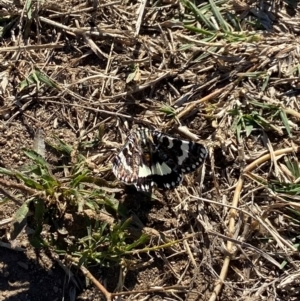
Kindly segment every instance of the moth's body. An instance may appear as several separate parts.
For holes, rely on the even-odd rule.
[[[183,178],[183,174],[191,172],[202,165],[207,155],[207,151],[203,145],[186,140],[177,139],[154,130],[150,130],[146,128],[138,128],[128,136],[124,146],[118,155],[113,159],[113,171],[117,178],[127,184],[134,184],[138,190],[149,192],[154,185],[160,188],[170,189],[179,185]]]

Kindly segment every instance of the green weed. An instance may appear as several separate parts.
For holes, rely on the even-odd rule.
[[[238,140],[241,141],[241,135],[244,130],[247,138],[253,131],[253,130],[262,129],[266,131],[275,131],[281,135],[283,134],[281,128],[276,125],[280,120],[290,138],[292,135],[291,130],[285,110],[280,106],[268,104],[263,102],[249,101],[249,105],[246,107],[236,107],[232,110],[229,111],[229,114],[234,117],[234,121],[232,127],[232,129],[236,132]]]
[[[10,178],[12,183],[27,195],[24,202],[15,213],[10,235],[15,240],[27,224],[35,231],[29,238],[32,245],[37,248],[47,247],[60,254],[66,254],[78,259],[80,264],[98,263],[107,266],[113,263],[120,263],[128,253],[148,243],[149,237],[140,231],[138,236],[133,236],[130,230],[132,220],[126,209],[114,198],[114,193],[106,191],[108,187],[98,185],[105,183],[109,186],[106,181],[98,181],[97,177],[93,176],[86,165],[86,161],[84,156],[74,151],[71,146],[56,138],[55,142],[50,145],[63,156],[64,161],[70,161],[72,156],[72,164],[64,164],[55,167],[55,172],[44,158],[33,150],[24,149],[24,153],[31,163],[23,167],[21,171],[0,168],[0,174]],[[102,214],[111,216],[110,223],[96,218]],[[70,171],[67,177],[62,176],[63,172],[66,168]],[[65,220],[65,215],[72,216],[71,223]],[[88,215],[89,209],[95,215]]]

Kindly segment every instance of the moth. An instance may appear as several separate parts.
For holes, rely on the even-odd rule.
[[[131,132],[121,150],[113,159],[113,172],[118,179],[126,184],[134,184],[138,191],[150,192],[154,186],[164,189],[171,189],[177,187],[183,181],[183,175],[194,171],[203,164],[207,156],[207,151],[204,145],[187,140],[172,137],[156,130],[151,130],[144,127],[139,127]]]

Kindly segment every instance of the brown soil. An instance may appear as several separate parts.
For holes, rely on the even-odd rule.
[[[178,239],[177,244],[124,258],[124,262],[107,267],[87,266],[95,281],[52,250],[32,248],[28,239],[34,230],[29,223],[15,241],[9,239],[13,216],[22,203],[28,198],[27,192],[5,184],[9,177],[1,175],[0,192],[0,301],[105,300],[102,290],[97,287],[97,280],[109,292],[124,292],[122,297],[114,295],[114,300],[216,300],[247,300],[290,301],[299,299],[299,257],[297,249],[299,228],[297,199],[287,205],[261,184],[272,178],[288,180],[292,178],[284,168],[285,160],[276,156],[259,164],[254,178],[250,164],[264,154],[283,149],[285,155],[294,154],[297,159],[297,148],[294,153],[288,149],[298,144],[299,130],[299,78],[290,69],[299,68],[299,4],[276,1],[271,4],[267,1],[228,1],[228,7],[221,10],[223,15],[228,11],[241,19],[244,32],[253,31],[256,35],[237,43],[234,36],[224,38],[221,29],[217,38],[208,42],[182,26],[182,2],[163,1],[159,4],[147,3],[144,9],[140,2],[56,1],[32,2],[32,17],[23,1],[1,0],[0,5],[0,28],[7,28],[0,41],[0,167],[20,170],[30,162],[24,154],[23,148],[32,148],[37,129],[43,129],[46,140],[58,137],[86,157],[94,174],[106,183],[137,226],[137,233],[144,231],[151,237],[149,247],[159,246]],[[155,200],[138,192],[132,187],[117,183],[111,171],[111,160],[123,143],[127,133],[137,122],[176,136],[201,140],[210,152],[205,168],[186,176],[182,184],[174,191],[155,191]],[[267,119],[273,127],[259,128],[246,137],[245,129],[241,130],[242,139],[238,141],[233,124],[232,111],[239,107],[243,108],[252,101],[287,108],[293,139],[288,134],[286,128],[277,118]],[[55,167],[64,164],[63,157],[47,145],[45,158],[55,173]],[[66,212],[62,221],[72,229],[82,228],[76,212]],[[53,84],[30,81],[33,72],[38,70],[53,80]],[[103,133],[101,143],[89,150],[77,149],[79,144],[94,141],[99,134]],[[176,118],[171,118],[165,113],[167,105],[174,110]],[[14,197],[3,203],[5,191]],[[241,175],[245,175],[239,192],[237,186]],[[139,8],[145,10],[139,25]],[[241,196],[237,205],[234,201],[235,193]],[[45,236],[52,234],[50,227],[43,232]],[[112,225],[119,217],[111,215]],[[256,108],[264,118],[263,108]],[[66,174],[55,174],[63,180]],[[84,214],[89,215],[95,214],[85,209]],[[230,212],[232,205],[238,211]]]

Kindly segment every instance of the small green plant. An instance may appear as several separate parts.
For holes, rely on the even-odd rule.
[[[221,0],[217,1],[211,0],[207,3],[202,3],[199,5],[195,5],[191,0],[181,0],[182,5],[185,7],[185,18],[183,22],[186,29],[196,33],[201,34],[203,38],[207,38],[206,42],[221,39],[231,42],[248,41],[258,39],[258,35],[254,35],[253,33],[243,32],[241,28],[240,21],[237,17],[229,12],[227,5],[228,5],[227,1]]]
[[[272,196],[274,196],[280,201],[282,210],[284,211],[286,216],[295,227],[296,224],[299,228],[300,222],[300,212],[299,208],[300,194],[300,166],[299,161],[295,158],[285,157],[285,162],[281,165],[281,169],[285,173],[279,178],[269,180],[267,184],[268,189],[272,192]],[[299,248],[299,246],[296,247]]]
[[[121,260],[127,253],[149,241],[148,235],[143,234],[135,240],[129,243],[129,236],[128,229],[131,222],[131,217],[123,222],[119,222],[111,227],[106,223],[96,223],[94,228],[90,225],[87,227],[88,235],[79,240],[76,247],[77,251],[73,253],[73,257],[79,257],[79,263],[87,264],[97,262],[95,263],[109,265],[112,263],[120,263]]]
[[[203,62],[208,57],[215,53],[216,56],[223,55],[223,50],[219,53],[220,49],[223,49],[226,44],[246,42],[255,42],[261,39],[258,34],[251,33],[248,31],[243,31],[239,18],[228,10],[228,2],[223,0],[210,0],[207,2],[196,5],[193,1],[187,0],[180,0],[185,10],[183,22],[184,27],[189,31],[195,33],[195,37],[193,39],[188,35],[184,37],[190,43],[184,44],[178,48],[182,51],[195,47],[207,45],[206,51],[199,50],[200,55],[196,57],[197,53],[194,53],[193,62]]]
[[[134,81],[135,82],[139,81],[140,77],[140,70],[138,65],[132,65],[131,67],[131,71],[128,75],[126,79],[126,84],[127,84]]]
[[[244,130],[247,137],[251,134],[253,130],[262,129],[266,131],[272,130],[282,135],[282,130],[274,123],[278,123],[278,118],[281,122],[290,138],[292,136],[291,131],[286,113],[284,109],[279,106],[262,103],[254,101],[249,101],[249,105],[245,108],[237,107],[237,106],[232,110],[229,111],[229,114],[234,117],[234,121],[232,127],[232,129],[236,131],[238,140],[241,141],[241,135]]]
[[[190,12],[192,13],[194,17],[194,21],[197,21],[203,24],[208,30],[212,30],[215,31],[220,29],[219,26],[225,31],[228,31],[231,26],[226,22],[221,13],[221,11],[225,8],[222,8],[222,4],[226,3],[226,1],[222,1],[224,0],[214,2],[213,0],[209,1],[209,3],[208,4],[204,4],[199,7],[195,5],[192,1],[186,0],[181,0],[181,2],[186,9],[186,11],[187,15],[185,16],[191,18],[191,16],[187,14]],[[212,22],[211,19],[213,15],[217,21],[217,23]]]
[[[298,160],[289,158],[290,157],[286,157],[285,160],[285,170],[288,171],[288,177],[284,177],[285,181],[279,181],[278,179],[269,181],[269,188],[273,191],[277,193],[284,193],[286,197],[287,196],[293,196],[300,195],[300,182],[299,184],[300,176],[300,166]]]
[[[167,117],[171,118],[175,118],[176,116],[176,110],[174,108],[167,104],[164,104],[159,110],[160,112],[165,113]]]
[[[33,70],[27,77],[26,79],[20,82],[19,87],[19,91],[21,91],[24,89],[29,88],[32,84],[36,84],[38,91],[40,88],[41,83],[45,84],[49,87],[54,88],[58,90],[60,90],[60,89],[59,85],[45,74],[38,70]]]
[[[22,171],[0,168],[0,174],[10,177],[10,181],[4,180],[1,184],[5,183],[26,195],[25,199],[15,214],[10,235],[12,240],[16,238],[27,224],[35,231],[29,238],[31,243],[35,247],[47,247],[60,254],[66,254],[78,259],[80,264],[98,263],[108,265],[121,262],[128,252],[145,244],[148,240],[148,236],[140,232],[139,236],[133,236],[130,230],[131,220],[125,208],[114,198],[114,194],[109,192],[109,187],[100,186],[104,184],[109,185],[106,181],[100,181],[94,177],[86,166],[86,161],[84,156],[76,152],[68,145],[58,138],[51,145],[64,156],[65,161],[73,160],[71,165],[64,164],[57,166],[53,171],[47,161],[40,155],[32,150],[25,149],[24,153],[30,159],[31,163],[23,167]],[[108,212],[117,218],[108,221],[102,219],[96,218],[105,214],[109,216]],[[66,178],[60,175],[67,167],[69,174]],[[68,223],[65,219],[65,215],[72,216],[72,223]],[[95,214],[87,214],[91,211]]]

